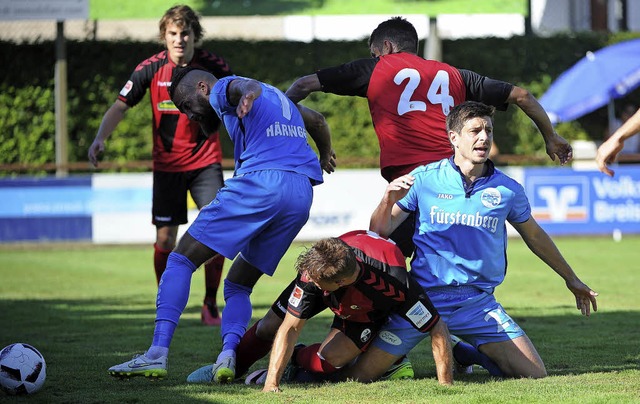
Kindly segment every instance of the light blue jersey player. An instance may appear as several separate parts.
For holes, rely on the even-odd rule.
[[[507,222],[514,226],[531,250],[563,278],[576,300],[576,306],[585,315],[590,315],[591,304],[596,311],[596,293],[581,282],[548,236],[531,215],[530,207],[522,186],[496,168],[488,158],[493,140],[493,108],[479,102],[465,102],[453,108],[447,118],[447,131],[455,156],[416,169],[410,174],[399,177],[389,184],[382,200],[372,215],[370,230],[386,237],[414,211],[417,217],[413,239],[417,247],[411,266],[411,274],[423,286],[453,334],[469,342],[459,342],[454,347],[454,358],[463,365],[480,364],[496,375],[511,377],[546,377],[545,366],[529,338],[496,300],[492,292],[504,279],[506,272]],[[406,354],[425,337],[414,332],[395,316],[393,316],[374,342],[372,347],[350,371],[353,378],[375,378],[375,373],[382,373],[396,360]]]
[[[166,377],[169,346],[179,319],[187,303],[192,274],[201,265],[218,254],[234,260],[224,283],[224,297],[226,304],[222,314],[222,350],[215,364],[199,369],[188,377],[190,382],[231,382],[235,376],[235,349],[245,331],[252,314],[250,295],[255,284],[263,274],[272,275],[293,240],[308,219],[313,196],[312,186],[323,183],[322,169],[331,174],[335,166],[335,155],[331,147],[330,133],[322,114],[294,104],[275,88],[252,79],[230,76],[220,80],[204,70],[185,68],[174,74],[170,91],[172,100],[180,111],[206,128],[216,115],[223,121],[234,144],[235,173],[218,192],[216,198],[201,210],[170,256],[158,289],[156,319],[153,341],[148,351],[108,370],[111,375],[119,377],[143,376],[148,377]],[[314,140],[320,154],[319,159],[307,142],[305,126]]]

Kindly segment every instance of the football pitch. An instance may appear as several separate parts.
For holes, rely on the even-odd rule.
[[[555,238],[556,244],[582,280],[599,293],[598,311],[589,318],[583,317],[575,307],[575,301],[561,279],[528,250],[520,239],[510,239],[508,252],[509,266],[506,280],[496,292],[499,301],[529,335],[545,362],[550,377],[539,380],[496,380],[476,366],[473,374],[457,376],[454,387],[438,386],[428,340],[421,343],[409,356],[416,373],[416,380],[389,381],[366,384],[352,382],[310,385],[284,384],[282,394],[262,393],[258,386],[245,386],[241,381],[230,385],[189,385],[185,379],[191,371],[214,360],[221,347],[219,329],[201,326],[199,317],[204,290],[203,272],[199,270],[193,277],[190,300],[178,327],[171,348],[168,378],[158,381],[142,379],[121,380],[110,377],[106,369],[147,349],[152,339],[156,287],[153,272],[151,246],[82,246],[76,245],[0,246],[0,348],[14,342],[25,342],[38,348],[47,361],[47,378],[42,390],[31,397],[16,399],[0,394],[0,402],[63,403],[248,403],[416,403],[420,402],[439,403],[639,403],[640,398],[640,236],[626,236],[618,243],[608,237]],[[273,277],[260,280],[253,293],[254,321],[262,316],[282,289],[294,276],[293,262],[306,243],[292,246]],[[324,313],[307,323],[300,341],[308,344],[323,340],[330,324],[330,314]],[[266,358],[253,367],[266,367]]]

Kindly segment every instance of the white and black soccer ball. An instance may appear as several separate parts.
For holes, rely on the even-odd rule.
[[[23,343],[15,343],[3,348],[0,352],[0,389],[6,393],[12,395],[32,394],[36,392],[43,386],[46,376],[46,367],[45,360],[41,353],[33,346]]]

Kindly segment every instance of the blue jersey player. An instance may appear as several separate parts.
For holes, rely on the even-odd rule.
[[[223,348],[212,369],[211,381],[226,383],[235,378],[235,350],[253,313],[250,298],[253,286],[264,273],[271,276],[296,235],[308,219],[313,195],[312,186],[323,183],[322,170],[332,173],[335,166],[335,155],[331,146],[330,133],[323,116],[314,111],[294,105],[281,91],[269,85],[247,78],[231,76],[219,80],[204,70],[185,68],[175,72],[169,94],[177,108],[191,119],[203,124],[218,117],[223,121],[234,143],[235,172],[211,203],[203,208],[170,256],[158,290],[155,328],[152,345],[144,354],[109,369],[110,374],[117,377],[163,377],[167,375],[167,360],[170,343],[179,319],[187,303],[192,274],[200,265],[219,254],[234,260],[224,283],[225,304],[221,328]],[[320,152],[320,160],[307,142],[305,125]]]
[[[575,297],[577,309],[587,316],[597,309],[596,293],[580,280],[558,250],[552,240],[531,215],[530,206],[521,185],[497,169],[488,158],[493,140],[493,107],[477,102],[465,102],[453,108],[447,118],[447,132],[454,151],[453,157],[416,168],[410,174],[398,177],[388,185],[383,198],[371,217],[370,229],[386,237],[413,211],[417,216],[413,238],[417,247],[411,266],[411,274],[425,289],[453,335],[459,336],[467,342],[464,349],[454,350],[454,357],[460,362],[484,364],[494,374],[510,377],[544,378],[547,373],[543,362],[528,337],[495,299],[493,291],[504,279],[506,272],[507,221],[520,233],[529,248],[561,277]],[[355,378],[372,378],[371,373],[383,373],[393,361],[407,353],[425,337],[393,314],[390,321],[382,330],[370,349],[350,371]]]

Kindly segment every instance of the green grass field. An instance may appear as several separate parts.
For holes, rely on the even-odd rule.
[[[179,3],[189,5],[205,16],[282,15],[335,15],[358,14],[424,14],[433,15],[444,14],[505,13],[526,14],[526,0],[370,0],[364,1],[320,0],[184,0],[179,2],[172,0],[148,0],[142,1],[120,0],[90,0],[90,18],[95,19],[158,19],[167,8]]]
[[[285,385],[282,394],[264,394],[257,388],[238,383],[230,385],[188,385],[185,380],[191,371],[213,360],[220,349],[219,329],[202,327],[199,318],[203,288],[203,274],[199,270],[193,278],[191,297],[172,344],[169,378],[161,381],[115,379],[107,375],[107,368],[145,350],[151,342],[153,328],[155,291],[151,246],[0,246],[0,348],[16,341],[29,343],[39,348],[47,360],[47,379],[43,389],[32,397],[14,398],[0,395],[0,402],[61,403],[145,403],[149,402],[194,403],[311,403],[359,403],[363,402],[394,403],[441,402],[446,403],[636,403],[640,401],[640,295],[637,290],[640,283],[640,237],[626,237],[617,244],[609,238],[560,238],[555,241],[583,280],[600,293],[599,311],[586,319],[574,307],[574,300],[559,277],[541,263],[518,239],[509,242],[509,270],[506,281],[497,291],[498,299],[526,331],[544,358],[550,377],[540,380],[493,380],[484,370],[477,368],[472,375],[460,376],[453,387],[445,388],[437,384],[428,341],[423,342],[410,354],[417,376],[417,380],[373,383],[366,385],[353,382],[321,385]],[[263,315],[279,292],[293,277],[292,263],[302,247],[294,244],[273,277],[261,279],[253,294],[254,320]],[[301,341],[309,343],[321,340],[327,332],[330,316],[326,314],[309,322]],[[265,359],[255,367],[265,367]]]

